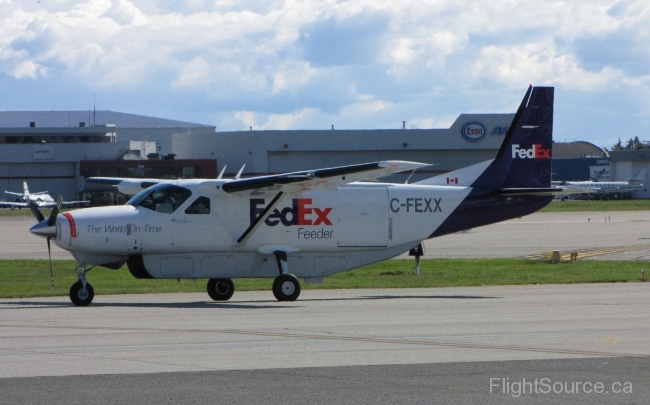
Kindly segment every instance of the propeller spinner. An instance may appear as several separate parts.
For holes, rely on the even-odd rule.
[[[57,197],[57,205],[52,210],[51,214],[46,220],[39,210],[37,205],[34,201],[30,201],[29,206],[36,218],[39,222],[28,230],[33,234],[43,237],[48,238],[56,237],[56,228],[55,223],[62,204],[61,196]]]

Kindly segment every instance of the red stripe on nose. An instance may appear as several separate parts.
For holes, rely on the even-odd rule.
[[[71,236],[72,237],[76,238],[77,236],[76,229],[76,225],[74,219],[70,213],[68,212],[67,212],[63,214],[68,220],[70,228],[70,232]]]

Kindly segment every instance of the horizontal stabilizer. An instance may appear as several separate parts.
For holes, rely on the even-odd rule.
[[[413,184],[430,185],[458,186],[465,187],[470,187],[477,179],[493,161],[493,160],[486,161],[440,175],[416,182]]]
[[[559,188],[505,188],[496,190],[495,194],[506,196],[529,195],[545,196],[571,194],[571,190],[567,192],[567,189]],[[584,194],[584,190],[580,192]]]

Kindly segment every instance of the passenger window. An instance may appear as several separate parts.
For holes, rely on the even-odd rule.
[[[185,214],[210,214],[210,199],[206,197],[199,197],[185,210]]]

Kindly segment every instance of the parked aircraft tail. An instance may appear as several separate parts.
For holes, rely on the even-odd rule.
[[[646,178],[646,176],[647,168],[644,168],[633,178],[628,181],[631,182],[641,182],[641,183],[645,182]]]

